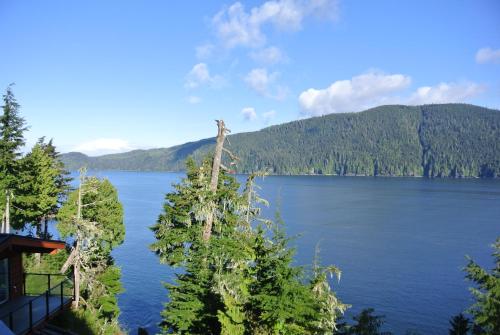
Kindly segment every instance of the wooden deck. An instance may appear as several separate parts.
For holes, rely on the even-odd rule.
[[[46,299],[45,295],[39,296],[22,296],[14,299],[4,304],[0,305],[0,318],[8,327],[10,323],[9,318],[9,313],[12,312],[12,330],[17,335],[27,334],[30,329],[30,314],[29,301],[32,300],[32,323],[33,329],[45,322],[47,315],[52,316],[54,315],[63,308],[68,306],[72,301],[71,297],[63,297],[62,306],[61,305],[61,299],[60,295],[51,295]]]

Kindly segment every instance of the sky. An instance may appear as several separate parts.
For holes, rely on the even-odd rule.
[[[78,151],[93,155],[149,148],[166,147],[217,135],[214,119],[223,119],[233,133],[258,130],[264,127],[309,117],[333,113],[356,112],[384,104],[411,104],[463,102],[500,109],[500,2],[484,0],[443,1],[279,0],[234,2],[230,1],[127,1],[123,0],[91,1],[36,1],[0,0],[0,88],[2,92],[11,82],[23,116],[31,129],[26,133],[27,151],[41,135],[53,139],[60,152]]]

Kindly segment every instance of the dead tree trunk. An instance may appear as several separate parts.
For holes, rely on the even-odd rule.
[[[216,193],[218,184],[219,172],[221,167],[222,153],[224,149],[223,147],[226,135],[229,131],[225,126],[224,120],[217,120],[218,132],[216,140],[216,144],[213,161],[210,186],[210,191],[214,194]],[[203,239],[206,243],[210,239],[214,217],[214,213],[213,211],[208,215],[203,231]]]
[[[81,256],[80,245],[81,235],[77,233],[74,247],[68,258],[62,268],[60,272],[64,274],[70,266],[73,266],[74,286],[74,296],[73,307],[78,309],[80,297],[80,291],[81,277],[80,270]],[[77,207],[76,220],[76,226],[80,225],[82,218],[82,189],[84,181],[84,172],[81,171],[80,180],[80,184],[78,190]],[[77,226],[77,230],[79,229]]]
[[[79,305],[80,295],[80,280],[81,282],[80,269],[79,248],[79,243],[77,240],[75,248],[75,254],[76,256],[74,262],[74,274],[73,272],[74,278],[74,291],[75,299],[73,303],[75,309],[76,308],[77,309]]]

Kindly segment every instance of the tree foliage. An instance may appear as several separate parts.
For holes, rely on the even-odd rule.
[[[20,183],[18,178],[20,171],[20,160],[21,155],[20,150],[25,142],[23,135],[27,128],[25,124],[25,120],[19,115],[19,105],[14,96],[12,89],[12,85],[9,85],[3,97],[3,113],[0,117],[0,209],[2,213],[2,227],[9,228],[5,226],[16,225],[17,229],[21,224],[14,215],[10,220],[12,208],[12,202],[19,192]]]
[[[199,167],[192,159],[187,161],[187,176],[175,188],[173,192],[167,194],[163,212],[152,229],[157,240],[151,247],[163,263],[183,268],[176,276],[175,282],[167,284],[170,299],[162,313],[163,319],[162,325],[164,333],[190,334],[329,334],[335,329],[336,319],[347,307],[337,300],[327,280],[327,274],[331,269],[315,268],[315,273],[308,278],[301,267],[292,266],[293,250],[288,247],[288,240],[280,227],[279,223],[261,219],[255,201],[261,201],[253,185],[253,175],[242,193],[239,192],[239,185],[233,177],[221,171],[216,194],[210,192],[211,160],[206,158]],[[206,242],[202,238],[204,222],[210,213],[216,213],[210,239]]]
[[[315,174],[450,177],[498,177],[500,173],[500,111],[464,104],[438,104],[419,106],[382,106],[358,113],[334,114],[291,122],[266,128],[256,132],[243,133],[228,136],[231,146],[231,151],[241,159],[237,172],[248,173],[267,170],[275,174]],[[84,164],[90,168],[101,169],[178,171],[183,169],[185,159],[191,155],[198,163],[212,150],[215,142],[213,138],[188,143],[165,149],[137,150],[126,153],[114,154],[97,157],[88,157],[79,153],[69,153],[62,158],[68,165],[78,167]]]
[[[61,202],[64,198],[69,188],[67,173],[58,157],[52,142],[45,143],[44,138],[40,138],[39,140],[28,154],[21,159],[21,171],[18,178],[20,180],[19,193],[15,200],[16,210],[20,221],[19,226],[24,226],[30,223],[36,230],[37,236],[47,238],[48,221],[56,216]]]
[[[449,335],[467,335],[469,330],[470,330],[470,320],[467,318],[461,313],[451,318],[450,323]]]
[[[381,329],[384,324],[385,320],[385,316],[381,315],[375,315],[375,310],[372,308],[367,308],[362,310],[359,314],[353,317],[354,324],[350,325],[343,323],[340,330],[340,334],[345,335],[391,335],[391,332],[385,332],[381,330]]]
[[[119,329],[117,320],[119,311],[116,295],[123,291],[120,281],[121,273],[119,268],[115,266],[111,253],[113,248],[123,243],[125,234],[125,228],[123,222],[123,209],[116,190],[108,180],[101,180],[95,177],[87,177],[82,170],[80,178],[80,185],[78,189],[72,192],[58,214],[58,229],[62,237],[69,238],[73,241],[72,251],[65,265],[73,265],[75,276],[75,290],[77,290],[76,305],[77,307],[81,297],[84,310],[98,318],[102,324],[100,334],[115,334]]]
[[[494,250],[493,256],[495,262],[495,266],[493,270],[489,272],[481,267],[471,259],[464,270],[467,272],[466,278],[475,283],[477,285],[470,289],[472,294],[476,300],[475,304],[468,310],[474,318],[474,323],[478,326],[487,334],[496,335],[500,335],[500,238],[497,239],[493,246]]]

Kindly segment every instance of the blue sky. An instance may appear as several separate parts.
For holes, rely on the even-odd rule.
[[[29,147],[41,136],[51,137],[62,152],[77,150],[93,155],[139,148],[164,147],[212,136],[216,133],[214,119],[223,118],[233,132],[258,130],[266,126],[317,115],[357,111],[381,104],[417,104],[437,102],[468,102],[494,108],[500,108],[500,1],[439,1],[281,0],[237,2],[229,1],[38,1],[0,0],[0,31],[2,38],[0,57],[0,86],[3,90],[10,82],[15,82],[14,91],[22,107],[21,112],[31,127],[26,136]]]

